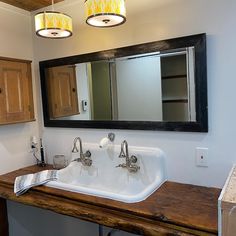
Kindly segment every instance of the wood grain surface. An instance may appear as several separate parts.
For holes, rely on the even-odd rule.
[[[3,2],[14,6],[28,11],[33,11],[41,8],[46,7],[52,4],[52,1],[50,0],[26,0],[22,1],[16,0],[0,0]],[[64,0],[54,0],[54,3],[60,2]]]
[[[0,176],[0,196],[3,198],[29,205],[51,210],[58,213],[75,217],[126,231],[143,235],[217,235],[217,200],[220,193],[220,189],[202,187],[177,183],[167,181],[154,193],[148,198],[142,202],[129,204],[102,198],[80,194],[42,186],[33,188],[27,193],[17,198],[13,192],[13,185],[15,177],[21,175],[36,172],[42,170],[42,168],[35,166],[25,168]]]

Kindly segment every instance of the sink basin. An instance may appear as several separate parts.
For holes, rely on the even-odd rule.
[[[129,146],[129,151],[130,155],[136,155],[138,159],[137,165],[140,165],[140,170],[136,173],[129,173],[127,169],[120,168],[116,168],[117,165],[125,162],[125,158],[118,158],[120,150],[120,145],[114,145],[105,150],[103,149],[99,149],[98,145],[92,144],[84,144],[84,150],[90,149],[92,155],[91,157],[93,161],[92,166],[88,167],[83,166],[80,162],[71,162],[70,165],[65,168],[58,171],[58,180],[47,183],[47,186],[61,189],[69,191],[91,195],[115,200],[128,203],[140,202],[144,200],[160,187],[162,183],[166,180],[165,163],[164,153],[159,148],[149,148]],[[72,156],[72,159],[78,158],[78,154]]]

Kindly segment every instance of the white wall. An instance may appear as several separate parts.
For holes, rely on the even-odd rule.
[[[31,17],[29,13],[25,11],[16,8],[0,2],[0,26],[1,30],[0,37],[0,56],[30,60],[33,60],[33,49],[32,40],[31,21]],[[35,162],[29,152],[30,142],[30,136],[34,135],[38,135],[38,122],[32,122],[30,123],[21,124],[13,125],[8,125],[0,126],[0,174],[2,174],[33,163]],[[33,77],[34,95],[36,95],[35,83],[34,76]],[[35,105],[36,119],[37,117],[37,102],[35,101]],[[34,70],[34,66],[32,64],[32,70]],[[34,100],[36,101],[36,96],[34,96]]]
[[[59,9],[71,15],[74,20],[74,35],[71,39],[52,41],[34,37],[34,51],[36,61],[47,59],[84,53],[169,38],[206,32],[207,36],[208,91],[209,107],[209,130],[208,134],[194,133],[164,132],[152,131],[135,131],[115,130],[117,137],[115,142],[120,143],[123,139],[127,139],[130,145],[137,145],[155,147],[159,147],[166,153],[168,174],[170,180],[200,185],[222,187],[231,166],[236,161],[235,138],[236,129],[235,125],[236,115],[235,103],[236,99],[235,90],[236,84],[235,75],[236,33],[235,28],[236,16],[235,12],[236,6],[236,0],[197,0],[170,0],[166,1],[154,0],[139,1],[135,0],[128,0],[127,5],[127,23],[120,27],[108,29],[97,29],[87,26],[83,23],[83,1],[74,1],[65,8],[62,4],[58,4]],[[1,7],[5,4],[1,3],[0,16],[1,33],[0,42],[0,55],[5,56],[18,57],[28,59],[32,58],[29,21],[27,16],[10,11],[6,13]],[[0,127],[0,157],[3,164],[0,168],[2,173],[25,165],[31,162],[30,156],[27,152],[27,146],[28,136],[37,129],[36,124],[30,124]],[[109,132],[109,130],[43,128],[44,137],[47,144],[46,150],[50,159],[56,153],[70,154],[72,141],[75,136],[81,136],[85,142],[97,142]],[[26,224],[20,224],[24,217],[34,217],[35,222],[40,222],[41,216],[39,212],[31,210],[26,215],[23,209],[18,209],[10,204],[10,217],[19,223],[16,229],[19,235],[23,235],[24,230],[32,230],[31,235],[35,235],[36,228],[40,229],[42,225],[36,224],[32,227]],[[209,147],[209,168],[196,168],[194,158],[195,150],[197,146]],[[51,228],[56,227],[59,216],[51,214]],[[142,5],[140,14],[133,13],[130,9],[136,9],[138,4]],[[36,85],[38,85],[38,67],[36,67]],[[58,221],[67,228],[66,220]],[[16,214],[20,211],[20,217]]]
[[[129,9],[136,8],[137,0],[128,0],[127,5],[127,21],[123,26],[109,29],[98,29],[87,26],[83,23],[79,24],[83,19],[77,16],[83,14],[81,3],[77,1],[65,8],[59,4],[59,10],[64,10],[73,17],[75,25],[74,35],[71,39],[52,41],[34,37],[35,52],[37,60],[41,60],[107,49],[175,37],[206,32],[207,36],[208,95],[209,105],[209,133],[190,133],[147,131],[130,131],[118,130],[114,131],[117,135],[116,143],[126,138],[131,145],[137,145],[159,147],[167,154],[167,167],[170,180],[207,186],[222,187],[231,165],[236,161],[236,155],[234,137],[236,129],[234,123],[236,116],[234,101],[236,82],[234,78],[235,56],[236,47],[234,45],[236,38],[235,26],[236,16],[234,10],[236,4],[235,0],[220,1],[222,0],[200,0],[196,1],[182,0],[169,0],[162,4],[158,1],[149,1],[141,7],[142,14],[129,13]],[[62,149],[69,154],[69,150],[74,137],[80,135],[85,142],[96,142],[106,134],[109,130],[96,130],[44,128],[44,136],[48,141],[48,152],[52,155]],[[209,147],[209,168],[196,168],[195,163],[195,147]]]
[[[34,60],[33,51],[31,23],[31,15],[27,12],[0,2],[0,26],[1,30],[0,37],[0,57],[7,57],[30,60]],[[38,136],[39,130],[39,126],[37,121],[33,122],[20,124],[0,126],[0,175],[22,167],[31,165],[35,162],[32,156],[29,152],[30,150],[30,137],[33,135]],[[14,217],[20,214],[20,211],[13,205],[10,203],[8,204],[9,212],[10,231],[20,229],[19,233],[24,232],[25,228],[21,226],[19,227],[13,227],[14,223]],[[37,109],[39,101],[35,101],[38,93],[38,81],[35,81],[34,72],[34,65],[32,62],[33,80],[34,99],[35,107],[35,116],[38,121]],[[17,235],[17,233],[13,233],[12,236]]]

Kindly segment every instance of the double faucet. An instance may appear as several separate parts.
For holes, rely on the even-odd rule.
[[[137,157],[133,155],[131,156],[129,156],[128,145],[128,143],[125,139],[121,144],[121,152],[120,150],[119,158],[125,158],[125,163],[120,164],[117,166],[116,167],[126,168],[130,173],[135,173],[141,168],[136,164],[137,162]],[[77,161],[82,163],[83,166],[90,166],[92,165],[91,152],[88,150],[84,153],[83,154],[82,141],[80,137],[76,137],[74,140],[74,144],[73,146],[72,153],[78,153],[79,151],[80,156],[80,157],[73,160],[73,161]],[[79,141],[79,150],[78,150],[77,146],[77,142]]]
[[[133,155],[131,156],[129,156],[128,147],[128,143],[125,139],[121,144],[121,151],[119,155],[119,158],[125,158],[125,163],[120,164],[117,166],[115,167],[127,168],[128,171],[132,173],[136,173],[140,168],[136,163],[137,163],[137,157]]]
[[[82,163],[83,166],[91,166],[92,164],[91,153],[88,149],[84,154],[83,152],[82,145],[82,141],[80,137],[76,137],[74,140],[74,144],[73,146],[72,153],[78,153],[78,152],[80,153],[80,157],[72,161],[77,161]],[[78,150],[77,145],[77,141],[79,141],[79,144],[80,150]]]

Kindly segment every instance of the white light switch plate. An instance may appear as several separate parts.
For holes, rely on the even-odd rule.
[[[208,148],[197,147],[196,150],[196,166],[201,167],[208,167]]]

